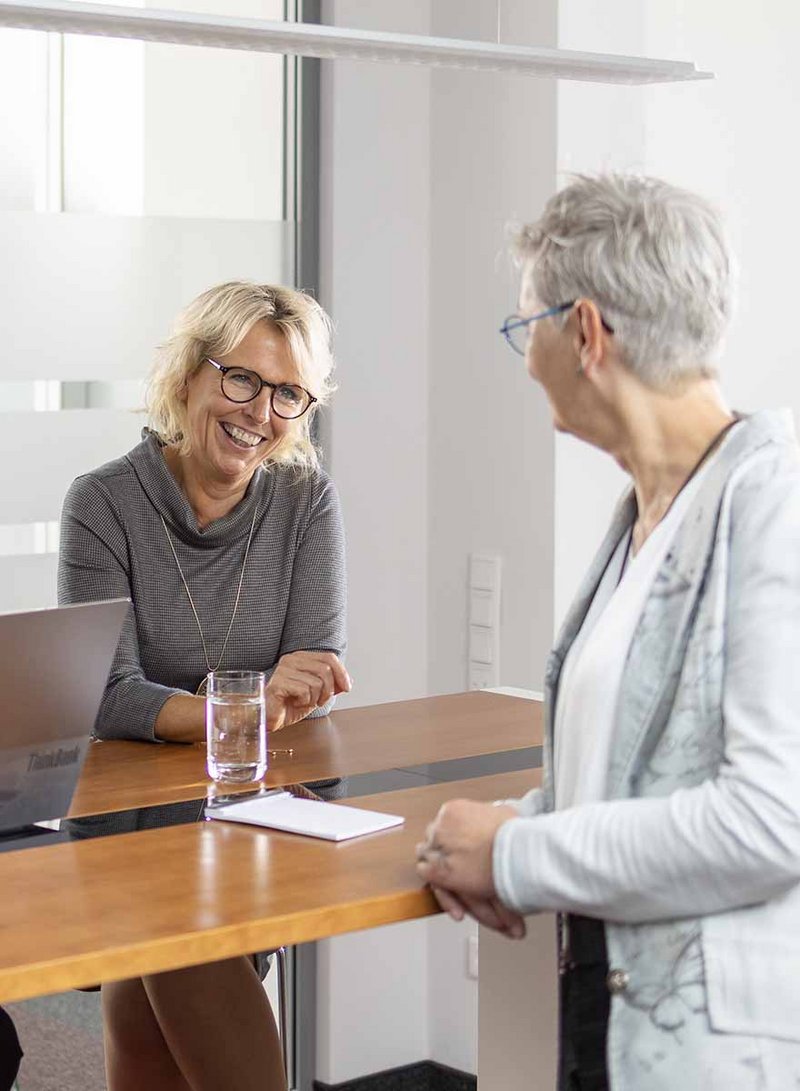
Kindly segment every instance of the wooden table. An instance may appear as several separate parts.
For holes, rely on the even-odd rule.
[[[264,783],[277,785],[352,775],[539,746],[543,740],[541,702],[485,692],[471,692],[336,711],[328,717],[309,720],[281,731],[274,739],[275,747],[294,747],[294,755],[274,757]],[[92,743],[69,814],[74,817],[191,800],[204,796],[210,783],[205,771],[205,746],[108,741]]]
[[[414,847],[442,801],[458,795],[484,800],[521,794],[538,781],[538,771],[530,770],[364,797],[351,805],[402,814],[407,819],[403,827],[337,844],[232,823],[204,822],[1,854],[0,868],[0,1003],[75,987],[187,966],[234,955],[432,915],[439,909],[414,869]],[[486,703],[474,699],[476,711]]]

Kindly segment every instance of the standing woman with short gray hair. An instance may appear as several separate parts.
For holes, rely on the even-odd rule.
[[[704,199],[657,180],[614,175],[576,180],[550,200],[541,218],[521,235],[522,280],[519,309],[501,328],[549,399],[555,426],[606,452],[631,475],[631,483],[564,622],[547,667],[544,787],[495,806],[456,800],[444,806],[418,849],[419,871],[456,919],[467,913],[513,937],[524,934],[524,914],[547,910],[560,914],[561,1091],[674,1091],[675,1087],[776,1091],[800,1085],[800,460],[791,416],[778,411],[739,416],[728,407],[716,377],[731,309],[732,263],[718,215]]]

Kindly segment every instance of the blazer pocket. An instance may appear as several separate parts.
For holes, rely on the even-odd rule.
[[[725,1033],[770,1037],[800,1043],[800,943],[796,937],[756,939],[750,935],[744,940],[714,938],[705,935],[703,943],[709,1021],[713,1030]]]

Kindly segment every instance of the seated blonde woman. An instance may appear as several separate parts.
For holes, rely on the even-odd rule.
[[[235,282],[209,289],[188,306],[160,354],[149,386],[150,429],[133,451],[75,480],[67,496],[62,517],[59,599],[63,604],[129,595],[134,604],[121,639],[95,729],[99,738],[188,743],[204,739],[205,717],[202,683],[212,668],[268,671],[268,721],[272,730],[328,711],[336,694],[351,688],[341,657],[345,646],[345,579],[343,534],[336,488],[319,466],[310,435],[310,419],[331,392],[330,322],[321,307],[306,294],[287,288]],[[266,960],[257,955],[102,986],[109,1091],[200,1091],[276,1089],[285,1087],[277,1031],[260,979]],[[155,808],[76,824],[76,832],[117,832],[175,821],[175,809]],[[183,821],[198,817],[196,802],[178,808]]]

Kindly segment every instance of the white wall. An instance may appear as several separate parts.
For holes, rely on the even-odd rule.
[[[427,69],[337,61],[321,65],[321,217],[320,300],[335,318],[339,389],[329,423],[329,464],[341,495],[348,546],[348,665],[354,680],[353,705],[419,696],[427,692],[428,373],[430,194],[430,75]],[[427,1055],[427,927],[424,921],[318,943],[317,1079],[334,1083],[393,1066],[414,1063]],[[402,6],[370,3],[366,0],[331,0],[322,5],[324,23],[428,33],[429,0],[415,0]]]
[[[320,299],[335,317],[339,388],[333,412],[329,461],[341,495],[348,543],[348,660],[355,686],[350,703],[361,704],[418,696],[427,691],[427,570],[428,411],[427,407],[430,219],[430,77],[427,69],[341,61],[322,65],[321,232]],[[345,26],[380,27],[391,8],[391,27],[398,30],[428,32],[428,0],[415,0],[402,6],[373,4],[365,0],[333,0],[323,6],[323,20]]]
[[[423,920],[350,934],[317,944],[317,977],[318,999],[315,1079],[334,1084],[389,1068],[415,1063],[427,1056],[428,1038],[428,1007],[425,994],[428,952],[427,925]]]
[[[526,938],[522,941],[511,941],[484,928],[480,928],[481,966],[479,1006],[479,1046],[478,1091],[553,1091],[556,1085],[557,1059],[557,992],[556,927],[553,915],[548,913],[528,917]]]
[[[505,561],[500,682],[538,688],[552,617],[552,527],[544,514],[553,508],[553,443],[543,399],[532,391],[523,368],[496,332],[503,318],[516,308],[517,278],[508,255],[508,223],[528,217],[555,185],[555,89],[552,82],[483,74],[340,62],[323,65],[321,297],[335,318],[339,387],[330,422],[330,464],[342,495],[348,536],[350,583],[348,660],[357,685],[347,704],[361,704],[466,688],[466,564],[470,551],[497,551]],[[427,30],[427,2],[408,5],[334,0],[323,8],[324,20],[350,26]],[[482,0],[436,0],[432,32],[452,36],[494,38],[497,9]],[[502,7],[504,41],[555,41],[555,2],[534,7],[517,0]]]
[[[431,189],[431,326],[429,511],[429,690],[440,693],[467,688],[467,564],[470,551],[494,553],[504,558],[499,683],[539,689],[551,629],[552,601],[553,442],[544,399],[532,388],[523,364],[497,333],[502,320],[517,307],[517,276],[508,255],[509,223],[524,221],[555,187],[555,87],[553,82],[441,69],[432,72]],[[497,8],[481,0],[436,0],[433,33],[457,37],[497,40]],[[500,8],[502,41],[555,44],[556,1],[534,4],[508,0]]]
[[[361,704],[466,688],[466,561],[472,550],[498,552],[505,561],[501,654],[501,682],[537,688],[552,627],[553,440],[542,401],[497,333],[502,319],[516,307],[516,276],[507,257],[507,222],[528,217],[555,185],[555,92],[552,84],[491,75],[338,62],[323,66],[321,299],[336,319],[340,386],[330,418],[330,466],[342,496],[348,543],[350,583],[348,664],[356,682],[350,703]],[[477,1071],[477,986],[466,977],[466,940],[473,928],[437,921],[319,944],[318,1079],[333,1083],[428,1057],[467,1071]],[[323,20],[346,25],[495,39],[496,7],[480,0],[403,4],[337,0],[323,6]],[[508,41],[555,41],[555,0],[545,6],[505,0],[501,34]],[[349,1011],[353,995],[378,996],[382,978],[396,984],[398,960],[408,969],[402,987],[380,993],[382,1024],[375,1034],[363,1035]]]
[[[800,228],[796,212],[800,149],[792,136],[793,106],[800,94],[800,78],[795,47],[800,31],[800,7],[789,0],[773,0],[758,11],[713,0],[693,5],[679,0],[649,1],[645,36],[649,48],[695,57],[718,75],[716,80],[700,87],[694,96],[683,86],[670,96],[667,88],[652,88],[646,93],[647,143],[647,170],[701,191],[719,204],[725,212],[741,266],[739,310],[725,355],[723,381],[734,405],[744,410],[784,404],[800,412],[800,377],[795,346],[780,318],[796,310],[797,252]]]
[[[517,274],[508,256],[509,224],[524,222],[556,185],[554,82],[442,69],[431,72],[431,301],[428,602],[429,692],[447,692],[467,688],[467,569],[469,552],[499,554],[503,560],[499,679],[502,684],[539,689],[552,628],[553,504],[553,439],[543,398],[531,386],[523,364],[498,334],[499,325],[517,306]],[[438,919],[430,927],[429,990],[430,1057],[463,1071],[478,1072],[477,982],[465,980],[467,937],[475,928]],[[445,36],[497,40],[497,5],[479,0],[435,0],[432,32]],[[500,8],[500,37],[507,42],[556,44],[556,2],[505,1]],[[493,1005],[482,987],[485,1021],[489,1028]]]
[[[474,921],[454,922],[447,917],[441,916],[426,922],[427,948],[426,982],[427,1046],[425,1057],[461,1071],[476,1073],[478,1061],[478,981],[467,976],[469,938],[478,936],[478,928]]]

